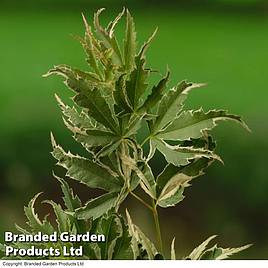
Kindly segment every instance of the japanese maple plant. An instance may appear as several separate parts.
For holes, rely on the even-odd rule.
[[[103,243],[73,243],[73,247],[83,244],[83,259],[176,259],[174,238],[170,246],[170,254],[164,254],[163,249],[158,209],[172,207],[183,201],[186,188],[191,185],[192,180],[204,174],[204,170],[212,163],[221,159],[215,152],[215,143],[209,132],[221,121],[232,121],[249,130],[246,124],[238,116],[216,109],[205,111],[201,108],[197,110],[184,110],[184,103],[190,91],[204,86],[204,84],[183,81],[171,87],[169,85],[170,70],[154,86],[149,86],[149,77],[153,73],[146,63],[146,52],[154,38],[157,31],[139,48],[137,46],[135,24],[129,11],[125,9],[105,28],[100,24],[99,17],[103,10],[99,9],[94,15],[94,32],[84,16],[85,35],[79,39],[85,52],[89,69],[85,71],[66,65],[59,65],[49,70],[45,77],[56,74],[63,77],[65,85],[73,92],[73,107],[66,105],[57,94],[56,99],[63,114],[64,122],[76,141],[84,147],[86,158],[66,151],[59,145],[51,133],[52,147],[52,155],[57,160],[57,164],[66,170],[66,178],[61,178],[54,174],[62,188],[64,207],[51,200],[47,201],[54,209],[57,224],[51,223],[48,218],[40,219],[34,209],[35,202],[39,194],[34,197],[25,209],[27,220],[27,230],[17,226],[17,230],[22,233],[36,233],[40,231],[47,234],[55,232],[83,233],[87,232],[104,234],[107,240]],[[142,231],[135,223],[135,217],[129,210],[119,213],[119,208],[130,194],[141,204],[150,210],[155,223],[156,245]],[[223,248],[209,244],[216,236],[211,236],[184,258],[193,260],[204,259],[224,259],[235,253],[247,248],[249,245],[238,248]],[[67,180],[71,179],[90,187],[104,190],[101,195],[83,204],[78,196],[74,194]],[[150,160],[155,157],[156,150],[164,156],[165,167],[159,175],[154,171]],[[124,39],[121,45],[115,35],[115,27],[123,17],[126,22]],[[136,193],[139,187],[144,191],[144,195]],[[64,245],[59,241],[55,246],[60,248]],[[18,243],[16,247],[24,247],[24,243]],[[46,242],[38,246],[48,247]]]

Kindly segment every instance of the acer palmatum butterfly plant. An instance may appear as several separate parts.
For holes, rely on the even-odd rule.
[[[248,131],[249,129],[239,116],[230,114],[223,110],[210,110],[206,112],[201,108],[197,110],[185,110],[183,105],[190,91],[205,85],[183,81],[172,87],[168,86],[170,71],[155,85],[149,87],[148,80],[152,72],[146,64],[146,52],[157,31],[139,48],[137,47],[135,27],[131,14],[125,9],[104,29],[98,20],[103,8],[94,14],[94,33],[83,15],[86,30],[84,38],[79,38],[85,52],[89,70],[85,71],[65,65],[57,65],[44,76],[57,75],[62,76],[67,87],[73,91],[73,107],[66,105],[57,94],[56,99],[62,111],[65,125],[72,133],[75,140],[85,148],[87,158],[66,151],[59,145],[51,134],[53,150],[52,154],[57,161],[57,164],[67,170],[66,177],[77,181],[91,188],[103,189],[105,193],[83,204],[78,196],[74,195],[66,179],[54,175],[62,186],[64,207],[50,200],[46,201],[54,208],[57,226],[53,226],[47,218],[40,220],[34,210],[34,206],[38,193],[25,208],[28,229],[16,226],[20,233],[25,234],[41,232],[47,234],[67,232],[74,234],[87,232],[106,235],[106,243],[67,242],[69,246],[77,247],[83,245],[83,259],[176,259],[175,248],[175,237],[171,243],[171,254],[164,257],[158,213],[158,207],[165,208],[175,206],[183,200],[185,189],[190,186],[192,180],[202,175],[207,167],[215,160],[221,160],[214,150],[215,144],[209,132],[221,121],[226,120],[236,122]],[[152,212],[155,224],[157,246],[150,240],[132,220],[128,211],[123,216],[117,211],[129,194]],[[189,254],[185,259],[224,259],[235,253],[247,248],[249,245],[238,248],[222,248],[208,245],[215,236],[211,236]],[[157,150],[165,157],[166,165],[162,172],[156,176],[152,170],[151,161]],[[126,20],[126,28],[123,44],[119,45],[114,32],[117,24],[124,16]],[[147,199],[139,196],[135,190],[140,186],[147,195]],[[31,243],[13,243],[16,248],[30,247]],[[67,244],[59,241],[54,246],[60,249]],[[148,133],[142,142],[139,138],[141,133]],[[39,243],[39,247],[52,247],[47,243]],[[149,144],[149,153],[144,149]]]

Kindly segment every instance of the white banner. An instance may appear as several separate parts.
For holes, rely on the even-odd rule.
[[[104,267],[111,268],[115,267],[118,268],[137,268],[137,264],[140,268],[146,267],[161,268],[165,265],[168,268],[193,268],[191,267],[212,268],[239,267],[248,268],[246,267],[268,268],[268,260],[241,260],[229,261],[231,260],[223,261],[139,261],[104,261],[106,260],[100,261],[90,260],[86,261],[80,260],[70,260],[66,261],[62,260],[53,261],[49,260],[41,260],[37,261],[23,260],[16,261],[2,260],[0,263],[0,267],[51,267],[59,268],[74,267],[94,267],[100,268]]]

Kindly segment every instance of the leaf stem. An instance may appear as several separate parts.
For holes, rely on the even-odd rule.
[[[153,207],[148,204],[141,198],[137,195],[131,191],[129,193],[139,201],[145,206],[152,211],[153,211]]]
[[[153,214],[156,230],[157,240],[159,248],[159,250],[160,250],[162,254],[163,252],[163,245],[162,241],[161,230],[160,225],[159,218],[157,210],[157,207],[153,200]]]
[[[161,231],[159,219],[157,208],[157,207],[153,200],[153,206],[151,206],[148,204],[140,197],[133,192],[131,191],[129,191],[130,194],[145,206],[152,211],[155,225],[156,231],[157,241],[160,252],[163,253],[163,247]]]
[[[141,147],[143,147],[147,141],[151,138],[151,136],[147,136],[149,137],[146,137],[144,141],[141,143]]]

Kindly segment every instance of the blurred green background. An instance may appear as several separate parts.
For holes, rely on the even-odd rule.
[[[208,82],[207,88],[192,92],[186,106],[194,108],[224,108],[243,117],[252,129],[252,135],[235,125],[224,123],[214,131],[218,144],[217,151],[225,162],[225,166],[216,163],[208,170],[206,175],[193,182],[193,186],[186,190],[186,199],[176,207],[160,211],[163,234],[167,251],[172,237],[176,235],[176,248],[179,255],[183,256],[210,235],[218,234],[217,243],[223,246],[238,246],[248,243],[254,244],[250,249],[236,256],[236,258],[255,259],[268,259],[268,175],[267,168],[268,98],[267,83],[268,37],[268,1],[247,0],[173,1],[135,0],[131,1],[109,0],[48,0],[30,1],[0,0],[0,109],[1,113],[0,122],[0,241],[3,241],[3,230],[14,230],[13,226],[15,222],[24,224],[23,207],[36,192],[45,191],[43,198],[60,199],[60,189],[51,175],[55,162],[50,154],[49,132],[52,130],[58,141],[65,148],[81,151],[74,142],[62,123],[61,115],[54,98],[55,91],[65,99],[70,95],[59,79],[44,79],[40,76],[54,65],[64,63],[87,69],[82,49],[72,35],[83,35],[82,12],[91,20],[94,11],[101,7],[107,7],[102,19],[105,23],[124,6],[129,7],[134,16],[140,44],[149,36],[156,26],[160,27],[158,34],[148,53],[148,64],[163,73],[168,65],[172,72],[171,85],[182,79],[198,82]],[[135,215],[136,221],[147,234],[153,236],[154,231],[151,216],[146,210],[131,199],[129,203],[131,214]],[[89,199],[89,191],[76,185],[78,191],[84,200]],[[47,207],[40,206],[42,216],[47,212]],[[124,28],[122,24],[119,28],[119,36],[123,35]]]

